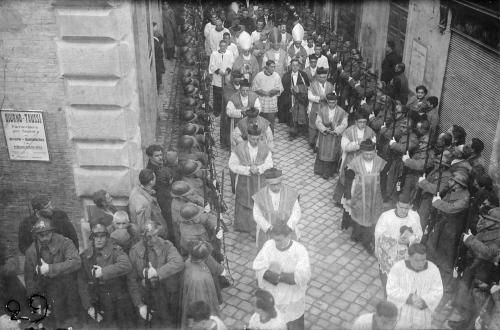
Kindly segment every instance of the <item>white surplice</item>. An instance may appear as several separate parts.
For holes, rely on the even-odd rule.
[[[431,329],[432,318],[432,314],[437,307],[443,295],[443,287],[440,272],[436,265],[427,260],[427,268],[421,271],[417,272],[407,266],[406,260],[401,260],[392,267],[388,275],[387,289],[387,300],[395,304],[398,308],[398,320],[396,329]],[[406,303],[411,294],[416,294],[422,298],[427,306],[425,309],[421,310],[412,305]]]
[[[307,286],[311,276],[311,271],[308,252],[303,245],[295,241],[291,245],[287,250],[281,251],[276,248],[275,242],[272,238],[265,243],[253,262],[253,268],[256,272],[259,287],[270,292],[273,296],[275,300],[275,307],[282,313],[286,322],[294,321],[302,316],[305,311],[305,298]],[[280,282],[276,286],[263,279],[264,274],[271,266],[274,272],[278,267],[283,273],[294,273],[294,279],[296,284],[292,285]]]

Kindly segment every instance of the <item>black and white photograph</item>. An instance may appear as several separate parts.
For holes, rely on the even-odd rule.
[[[175,330],[397,330],[415,329],[500,330],[500,0],[0,0],[0,330],[160,329]]]

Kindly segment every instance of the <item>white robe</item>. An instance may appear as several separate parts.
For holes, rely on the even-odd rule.
[[[437,307],[443,295],[443,287],[439,269],[431,262],[427,260],[427,269],[417,272],[411,269],[406,266],[405,259],[394,264],[388,275],[387,289],[387,300],[395,304],[398,308],[398,320],[396,329],[431,329],[432,318],[432,314]],[[425,301],[428,308],[421,310],[412,305],[406,304],[407,300],[411,293],[415,293]]]
[[[277,316],[274,318],[265,323],[260,322],[260,317],[258,313],[254,313],[250,318],[248,327],[251,329],[256,330],[287,330],[287,326],[285,320],[284,322],[283,316],[279,310],[277,310]]]
[[[412,228],[414,234],[410,236],[410,244],[420,242],[422,235],[422,230],[418,213],[410,209],[406,218],[399,218],[395,213],[395,209],[391,209],[381,214],[377,222],[375,229],[375,255],[378,260],[381,272],[388,273],[393,265],[398,261],[406,259],[408,255],[407,252],[408,246],[397,243],[400,237],[400,229],[403,225]]]
[[[272,238],[265,243],[253,262],[253,268],[256,272],[259,287],[270,292],[273,296],[275,300],[275,306],[283,315],[286,322],[294,321],[304,315],[305,309],[305,298],[307,286],[311,276],[311,271],[308,252],[303,245],[295,241],[292,244],[287,250],[281,251],[276,248],[275,242]],[[276,272],[294,273],[295,285],[291,285],[280,282],[276,286],[263,279],[264,274],[269,268]]]

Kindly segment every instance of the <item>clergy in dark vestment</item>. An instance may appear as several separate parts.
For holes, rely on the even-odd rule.
[[[334,189],[334,201],[338,204],[340,204],[343,193],[344,195],[345,175],[345,171],[346,167],[354,157],[359,155],[361,153],[360,148],[361,142],[367,139],[371,139],[375,144],[376,137],[374,131],[366,125],[369,116],[363,112],[355,112],[356,120],[355,124],[348,127],[343,133],[341,142],[342,152],[342,162],[340,168],[341,169],[338,181]]]
[[[309,121],[309,125],[308,140],[310,146],[314,149],[316,146],[318,131],[316,125],[316,118],[319,111],[321,105],[326,105],[326,94],[328,94],[335,91],[335,86],[328,82],[327,79],[328,71],[324,68],[318,68],[316,74],[316,80],[311,83],[308,92],[308,97],[309,103],[307,111]]]
[[[341,142],[342,135],[347,126],[347,122],[348,114],[341,107],[337,105],[337,96],[333,93],[326,94],[327,106],[322,106],[319,111],[316,120],[316,125],[319,131],[318,151],[314,167],[315,174],[322,175],[326,180],[332,176],[337,172],[338,164],[342,155]]]
[[[300,236],[298,225],[301,215],[301,209],[299,203],[299,196],[298,192],[289,186],[282,183],[282,171],[275,168],[270,168],[264,173],[266,180],[267,186],[258,191],[253,197],[254,202],[253,215],[257,225],[257,246],[260,250],[266,241],[270,239],[269,230],[278,223],[283,223],[293,230],[292,236],[294,240],[298,240]]]
[[[346,183],[344,198],[342,200],[345,210],[349,213],[352,220],[353,230],[353,239],[362,241],[361,242],[368,252],[373,253],[374,247],[374,228],[378,219],[382,212],[382,198],[380,184],[380,173],[384,168],[386,161],[376,155],[375,144],[370,138],[362,141],[359,148],[361,155],[357,156],[349,163],[347,172],[351,172],[353,179],[350,183]]]
[[[263,175],[264,171],[272,167],[273,163],[271,153],[266,143],[260,140],[261,129],[258,126],[254,125],[248,128],[248,141],[237,145],[231,153],[229,160],[229,167],[232,172],[236,173],[235,212],[235,217],[234,226],[235,230],[255,234],[256,225],[252,214],[253,202],[252,196],[266,184]]]

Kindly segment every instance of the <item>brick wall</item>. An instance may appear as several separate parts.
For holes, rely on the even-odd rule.
[[[31,109],[43,110],[51,161],[47,163],[37,162],[13,162],[9,161],[3,130],[0,139],[0,227],[12,252],[17,252],[17,231],[20,220],[29,215],[28,200],[38,192],[50,193],[55,206],[67,211],[78,232],[80,219],[85,216],[84,205],[91,203],[91,196],[97,189],[107,189],[119,204],[126,203],[130,189],[136,184],[138,172],[143,168],[143,148],[154,140],[158,106],[155,76],[155,64],[148,46],[153,41],[148,42],[147,14],[159,16],[157,4],[146,7],[145,3],[127,0],[107,1],[40,0],[24,1],[0,1],[0,103],[5,90],[4,108],[24,110]]]
[[[55,206],[67,211],[72,221],[76,224],[82,216],[81,201],[76,197],[73,176],[72,155],[68,139],[66,119],[63,109],[64,87],[63,79],[60,77],[54,37],[57,33],[56,19],[50,0],[25,1],[5,0],[0,2],[0,101],[5,97],[3,108],[24,110],[31,109],[39,109],[44,111],[44,118],[51,162],[41,162],[9,161],[3,129],[0,124],[0,227],[10,249],[17,250],[17,231],[20,220],[29,215],[28,200],[39,191],[51,194]]]

